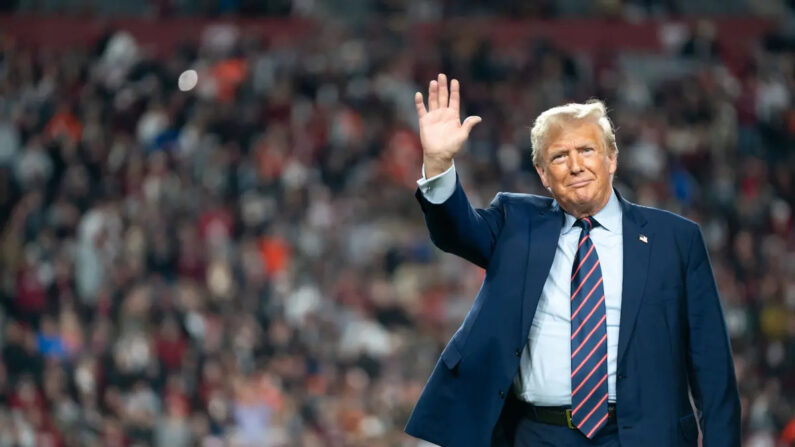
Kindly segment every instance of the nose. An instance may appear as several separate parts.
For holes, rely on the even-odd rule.
[[[580,154],[575,151],[575,153],[568,157],[570,166],[570,172],[574,174],[581,172],[583,170],[581,165]]]

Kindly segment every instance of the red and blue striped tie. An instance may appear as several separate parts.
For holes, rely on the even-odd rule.
[[[608,416],[607,353],[607,341],[605,299],[602,274],[598,256],[588,232],[599,223],[590,216],[575,221],[582,228],[577,251],[572,269],[571,286],[571,369],[572,409],[571,416],[572,424],[591,440],[606,423]]]

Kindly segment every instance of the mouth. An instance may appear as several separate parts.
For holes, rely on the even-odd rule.
[[[583,180],[569,184],[568,187],[573,188],[579,188],[584,186],[590,183],[593,180],[587,179],[589,180]]]

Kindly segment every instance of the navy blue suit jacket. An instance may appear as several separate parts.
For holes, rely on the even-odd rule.
[[[704,436],[704,447],[740,447],[740,405],[732,355],[716,284],[701,231],[696,223],[666,211],[631,204],[616,191],[623,210],[623,285],[616,376],[616,403],[620,442],[624,446],[696,446],[698,435],[697,416]],[[442,204],[429,203],[418,188],[414,193],[424,213],[432,242],[442,250],[460,256],[486,269],[485,279],[470,311],[441,354],[404,429],[409,434],[445,447],[512,446],[518,412],[511,384],[519,369],[519,360],[544,285],[554,257],[564,218],[558,203],[549,197],[515,193],[498,193],[487,209],[474,209],[468,201],[457,174],[455,193]],[[690,388],[697,410],[694,414],[687,392]]]

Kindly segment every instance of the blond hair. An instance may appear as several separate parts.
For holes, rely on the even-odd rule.
[[[601,128],[606,146],[611,153],[617,154],[618,150],[614,130],[611,122],[607,115],[606,106],[601,100],[592,99],[584,103],[570,103],[548,109],[539,115],[536,119],[531,130],[532,158],[534,165],[541,165],[543,152],[547,144],[550,133],[565,124],[575,122],[590,121],[595,123]]]

